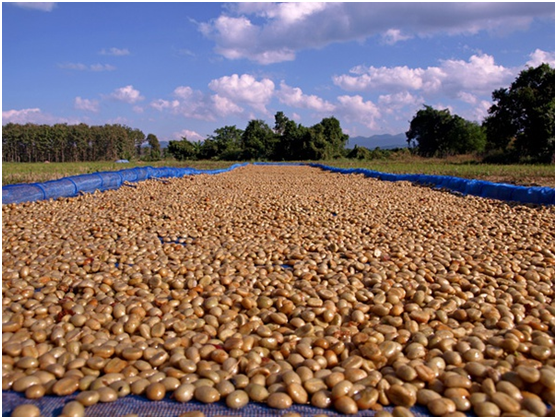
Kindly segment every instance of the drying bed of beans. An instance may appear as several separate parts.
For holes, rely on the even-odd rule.
[[[15,408],[11,415],[40,416],[36,401],[48,395],[71,396],[60,414],[70,416],[86,416],[89,406],[135,395],[151,401],[218,403],[239,414],[253,402],[262,403],[280,413],[299,403],[346,415],[375,411],[375,415],[411,415],[416,405],[437,416],[554,415],[555,353],[555,214],[553,206],[518,205],[468,196],[464,197],[403,182],[383,182],[359,175],[334,174],[304,166],[247,166],[227,173],[142,182],[127,188],[77,197],[2,207],[2,389],[21,393],[30,401]]]

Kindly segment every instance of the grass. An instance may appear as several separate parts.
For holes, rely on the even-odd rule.
[[[343,160],[324,162],[332,166],[351,168],[355,167],[366,168],[382,172],[399,174],[406,173],[421,174],[444,175],[472,179],[479,179],[512,184],[530,186],[544,186],[555,187],[555,164],[540,165],[516,164],[503,165],[499,164],[484,164],[471,159],[460,158],[444,159],[408,157],[402,160],[379,160],[367,161]]]
[[[361,167],[389,173],[414,173],[444,175],[475,179],[479,179],[530,186],[546,186],[555,187],[555,165],[504,165],[484,164],[480,163],[471,156],[460,156],[447,159],[428,159],[411,156],[396,159],[364,161],[343,159],[331,161],[322,161],[321,163],[338,167]],[[191,167],[199,169],[215,169],[228,167],[236,162],[218,161],[191,161],[181,162],[174,160],[167,160],[156,162],[133,162],[126,164],[117,164],[113,162],[42,163],[2,163],[2,185],[21,183],[41,182],[79,174],[118,170],[140,166],[154,166]]]
[[[167,160],[155,162],[144,162],[138,161],[121,164],[110,162],[41,163],[2,163],[2,185],[24,183],[43,182],[69,176],[106,171],[114,171],[136,167],[145,166],[161,167],[165,166],[178,167],[190,167],[208,170],[228,167],[234,163],[229,162],[215,161],[180,162],[175,160]]]

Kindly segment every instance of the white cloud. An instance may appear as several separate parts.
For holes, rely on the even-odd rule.
[[[121,49],[114,47],[113,47],[108,49],[102,49],[100,52],[101,55],[119,56],[123,56],[130,55],[129,49],[125,48]]]
[[[98,112],[99,110],[99,102],[95,100],[93,100],[83,99],[79,96],[75,98],[74,103],[74,107],[77,109],[84,110],[92,112]]]
[[[160,111],[162,111],[166,109],[177,109],[181,103],[177,100],[169,101],[161,99],[158,99],[151,102],[150,106]]]
[[[37,108],[30,108],[26,109],[16,110],[2,111],[2,124],[10,123],[24,123],[29,122],[42,115],[41,109]]]
[[[469,104],[473,104],[477,103],[478,100],[477,97],[472,94],[467,92],[462,91],[457,94],[458,99]]]
[[[94,64],[90,66],[90,70],[93,71],[97,72],[102,71],[113,71],[117,68],[109,64]]]
[[[127,86],[115,89],[110,95],[109,97],[113,99],[131,104],[144,100],[144,97],[140,95],[140,93],[138,90],[134,89],[132,85]]]
[[[401,110],[402,109],[407,108],[414,109],[424,103],[423,98],[411,94],[407,91],[397,93],[393,94],[381,95],[378,98],[378,103],[382,112],[388,114],[392,114]]]
[[[311,109],[320,112],[329,112],[334,110],[335,106],[323,99],[315,95],[305,95],[300,88],[288,86],[283,80],[280,84],[280,90],[277,91],[277,97],[281,103],[297,108],[302,108]]]
[[[393,45],[398,42],[413,38],[410,36],[403,35],[399,29],[390,29],[381,34],[381,35],[383,39],[383,42],[388,45]]]
[[[423,85],[423,77],[425,70],[421,69],[412,69],[405,66],[399,66],[390,68],[386,67],[381,67],[377,68],[372,66],[368,68],[361,66],[357,66],[350,70],[351,75],[333,76],[333,83],[347,91],[364,91],[381,90],[388,91],[409,89],[414,90],[420,89]]]
[[[223,117],[234,114],[238,114],[243,113],[244,109],[226,97],[223,97],[218,94],[210,96],[213,103],[213,109],[218,115]]]
[[[209,121],[215,121],[215,113],[212,108],[211,104],[211,100],[207,95],[200,91],[194,90],[188,86],[179,86],[174,90],[173,95],[176,99],[170,100],[162,99],[158,99],[151,102],[150,106],[162,112],[167,111],[173,114],[191,118]]]
[[[178,97],[183,99],[187,99],[191,98],[194,94],[194,92],[192,88],[188,86],[178,86],[174,91],[174,95]]]
[[[515,76],[515,71],[495,64],[494,57],[485,54],[480,55],[472,55],[468,61],[458,60],[443,60],[439,67],[418,68],[398,67],[367,67],[359,66],[354,68],[347,74],[333,77],[334,84],[348,91],[385,92],[420,91],[426,96],[433,96],[437,94],[442,94],[452,98],[462,97],[462,92],[489,95],[495,89],[509,84]]]
[[[352,96],[344,95],[337,98],[339,103],[337,110],[344,119],[349,122],[357,122],[371,129],[377,129],[377,119],[382,115],[379,109],[372,101],[364,101],[362,97],[358,95]]]
[[[198,25],[202,34],[215,42],[215,51],[229,59],[248,59],[264,64],[293,60],[297,52],[304,49],[322,48],[332,43],[358,41],[377,36],[385,43],[391,44],[415,37],[427,37],[437,35],[475,34],[482,31],[499,34],[528,28],[535,18],[552,18],[555,13],[553,3],[418,3],[332,2],[323,3],[305,2],[301,3],[240,3],[227,6],[224,13],[217,18]]]
[[[80,121],[76,119],[72,119],[57,117],[47,113],[45,113],[39,108],[29,108],[25,109],[2,111],[2,124],[12,123],[23,124],[27,123],[44,124],[66,123],[73,124],[79,123]]]
[[[56,2],[13,2],[14,5],[23,8],[41,11],[48,12],[52,11],[55,7],[56,6]]]
[[[537,67],[542,64],[545,63],[549,64],[552,68],[555,68],[555,52],[548,52],[538,49],[536,49],[530,56],[530,60],[525,65],[532,67]]]
[[[239,102],[247,104],[255,110],[264,114],[267,114],[266,106],[273,96],[275,86],[272,80],[265,78],[258,82],[253,76],[246,74],[240,76],[234,74],[231,76],[226,76],[212,80],[209,84],[209,88],[217,93],[221,97],[226,98],[235,103]]]
[[[86,65],[82,63],[65,63],[57,65],[61,68],[70,70],[85,71],[92,71],[96,72],[105,71],[113,71],[117,68],[109,64],[101,64],[99,63],[90,65]]]
[[[190,141],[194,141],[198,142],[203,140],[206,138],[201,135],[195,131],[185,129],[182,130],[173,134],[173,138],[179,140],[183,138],[184,137],[188,139]]]

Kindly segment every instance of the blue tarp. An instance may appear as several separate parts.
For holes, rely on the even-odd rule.
[[[81,193],[91,193],[97,190],[102,191],[119,188],[126,182],[136,182],[149,179],[180,177],[188,175],[222,173],[248,164],[242,163],[233,165],[228,168],[212,170],[201,170],[190,168],[183,168],[163,167],[157,168],[149,166],[126,169],[118,171],[110,171],[72,176],[55,180],[39,183],[8,185],[2,187],[2,204],[29,202],[62,197],[73,197]]]
[[[415,174],[395,174],[378,172],[373,170],[357,168],[339,168],[316,163],[312,163],[310,166],[345,174],[355,173],[388,181],[407,181],[423,185],[446,189],[463,194],[514,202],[547,205],[555,205],[555,189],[548,187],[530,187],[491,182],[480,180],[466,179],[450,176],[446,176]]]
[[[128,169],[73,176],[42,183],[7,185],[2,188],[2,204],[27,202],[62,197],[72,197],[82,193],[90,193],[97,190],[101,191],[118,188],[126,182],[135,182],[148,179],[158,178],[179,177],[198,174],[216,174],[226,172],[249,163],[239,163],[223,169],[209,170],[199,170],[191,168],[180,168],[166,167],[156,168],[148,166]],[[309,166],[315,167],[334,172],[347,174],[354,173],[376,178],[387,181],[407,181],[423,185],[446,189],[463,194],[514,202],[547,205],[555,205],[555,189],[547,187],[527,187],[447,176],[415,174],[399,174],[385,173],[363,168],[340,168],[311,162]],[[254,165],[309,165],[306,163],[295,163],[259,162]]]

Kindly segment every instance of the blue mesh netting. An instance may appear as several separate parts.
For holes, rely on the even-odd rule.
[[[251,402],[243,408],[236,410],[228,408],[223,400],[212,404],[206,404],[196,401],[185,403],[177,402],[168,397],[160,401],[151,401],[141,396],[130,395],[110,403],[99,403],[85,409],[85,416],[94,417],[121,416],[129,414],[136,414],[142,417],[161,417],[178,416],[189,411],[201,411],[207,416],[231,416],[254,417],[283,416],[288,412],[296,412],[305,417],[324,415],[336,417],[342,417],[347,416],[332,409],[322,409],[307,405],[293,405],[290,409],[280,410],[271,408],[262,403]],[[35,400],[26,399],[23,394],[12,391],[2,391],[2,417],[10,416],[14,408],[22,404],[32,404],[38,406],[42,416],[59,416],[65,404],[75,399],[76,394],[68,396],[48,396]],[[417,416],[431,416],[424,406],[415,406],[410,409]],[[374,416],[376,411],[370,410],[359,411],[357,416]],[[385,410],[392,411],[393,407],[386,407]]]
[[[2,204],[29,202],[54,198],[76,196],[80,193],[91,193],[97,190],[102,191],[119,188],[126,182],[137,182],[142,180],[185,176],[199,174],[215,174],[225,172],[246,165],[246,163],[232,165],[228,168],[212,170],[201,170],[190,168],[182,168],[164,167],[156,168],[148,166],[114,171],[99,172],[91,174],[78,175],[40,183],[21,184],[2,186]]]
[[[546,205],[555,205],[555,189],[548,187],[529,187],[498,183],[486,181],[465,179],[451,176],[425,175],[419,174],[394,174],[378,172],[373,170],[365,169],[345,169],[314,163],[309,165],[334,172],[347,174],[354,173],[389,181],[408,181],[423,185],[432,186],[438,188],[444,188],[464,194],[507,201],[513,201],[521,203],[526,203]]]
[[[109,172],[111,171],[73,176],[42,183],[7,185],[2,188],[2,204],[29,202],[53,198],[75,196],[79,193],[89,193],[98,190],[102,191],[121,187],[126,182],[135,182],[148,179],[158,178],[179,177],[198,174],[216,174],[226,172],[249,163],[239,163],[224,169],[208,170],[200,170],[189,168],[178,168],[166,167],[156,168],[148,166]],[[311,162],[310,166],[345,174],[362,174],[366,176],[388,181],[407,181],[438,188],[444,188],[458,193],[515,202],[548,205],[555,205],[555,189],[548,187],[527,187],[447,176],[415,174],[397,174],[385,173],[363,168],[339,168]],[[259,162],[254,165],[306,165],[306,163],[295,163]]]

